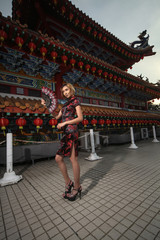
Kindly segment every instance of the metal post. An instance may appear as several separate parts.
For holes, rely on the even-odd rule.
[[[22,179],[22,176],[17,176],[13,170],[13,138],[12,133],[7,133],[6,140],[6,145],[7,143],[6,150],[6,156],[7,160],[6,165],[6,173],[5,173],[3,178],[1,179],[0,180],[0,185],[3,186],[4,186],[16,183]]]
[[[154,127],[154,125],[152,126],[153,130],[153,136],[154,138],[152,142],[156,142],[154,143],[159,142],[156,137],[155,125]]]
[[[135,143],[134,140],[134,138],[133,127],[130,127],[131,143],[132,144],[128,147],[132,149],[137,149],[138,148]]]
[[[91,148],[91,153],[89,157],[85,159],[88,160],[92,161],[101,159],[102,157],[97,156],[96,151],[95,153],[95,149],[94,138],[93,129],[90,129],[90,134]]]

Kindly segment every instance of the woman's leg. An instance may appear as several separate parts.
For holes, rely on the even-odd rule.
[[[56,154],[55,159],[57,163],[64,178],[66,186],[67,184],[68,186],[68,184],[70,180],[69,176],[68,175],[66,164],[65,164],[62,156],[58,155],[57,156]]]
[[[70,159],[71,161],[73,170],[74,180],[74,188],[77,189],[79,188],[80,184],[80,167],[78,161],[78,157],[75,156],[75,147],[73,143],[72,150]]]

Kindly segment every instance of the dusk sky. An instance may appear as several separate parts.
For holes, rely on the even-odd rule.
[[[141,31],[147,30],[147,32],[150,36],[149,41],[149,45],[154,45],[153,51],[156,52],[156,55],[146,57],[138,63],[134,64],[132,69],[128,70],[128,72],[136,76],[142,74],[144,77],[144,79],[149,78],[149,82],[156,83],[160,78],[160,20],[160,1],[158,0],[100,0],[71,0],[71,2],[83,12],[102,26],[107,30],[114,35],[119,39],[127,44],[139,39],[137,37]],[[12,0],[0,0],[0,9],[3,16],[11,16],[12,8]]]

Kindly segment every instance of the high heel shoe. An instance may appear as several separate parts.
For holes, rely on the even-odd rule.
[[[75,201],[78,195],[79,195],[79,196],[81,200],[81,196],[82,188],[80,185],[78,189],[74,189],[74,187],[72,191],[76,191],[76,192],[74,195],[72,192],[68,194],[67,195],[67,199],[70,201]]]
[[[71,190],[73,186],[74,188],[74,184],[70,179],[69,183],[65,186],[65,191],[63,195],[64,198],[68,198],[67,195],[67,194],[71,193]]]

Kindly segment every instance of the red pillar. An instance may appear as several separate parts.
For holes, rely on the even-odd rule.
[[[60,73],[58,74],[56,74],[55,79],[55,93],[57,97],[57,99],[62,99],[61,92],[60,90],[63,84],[62,74]]]

